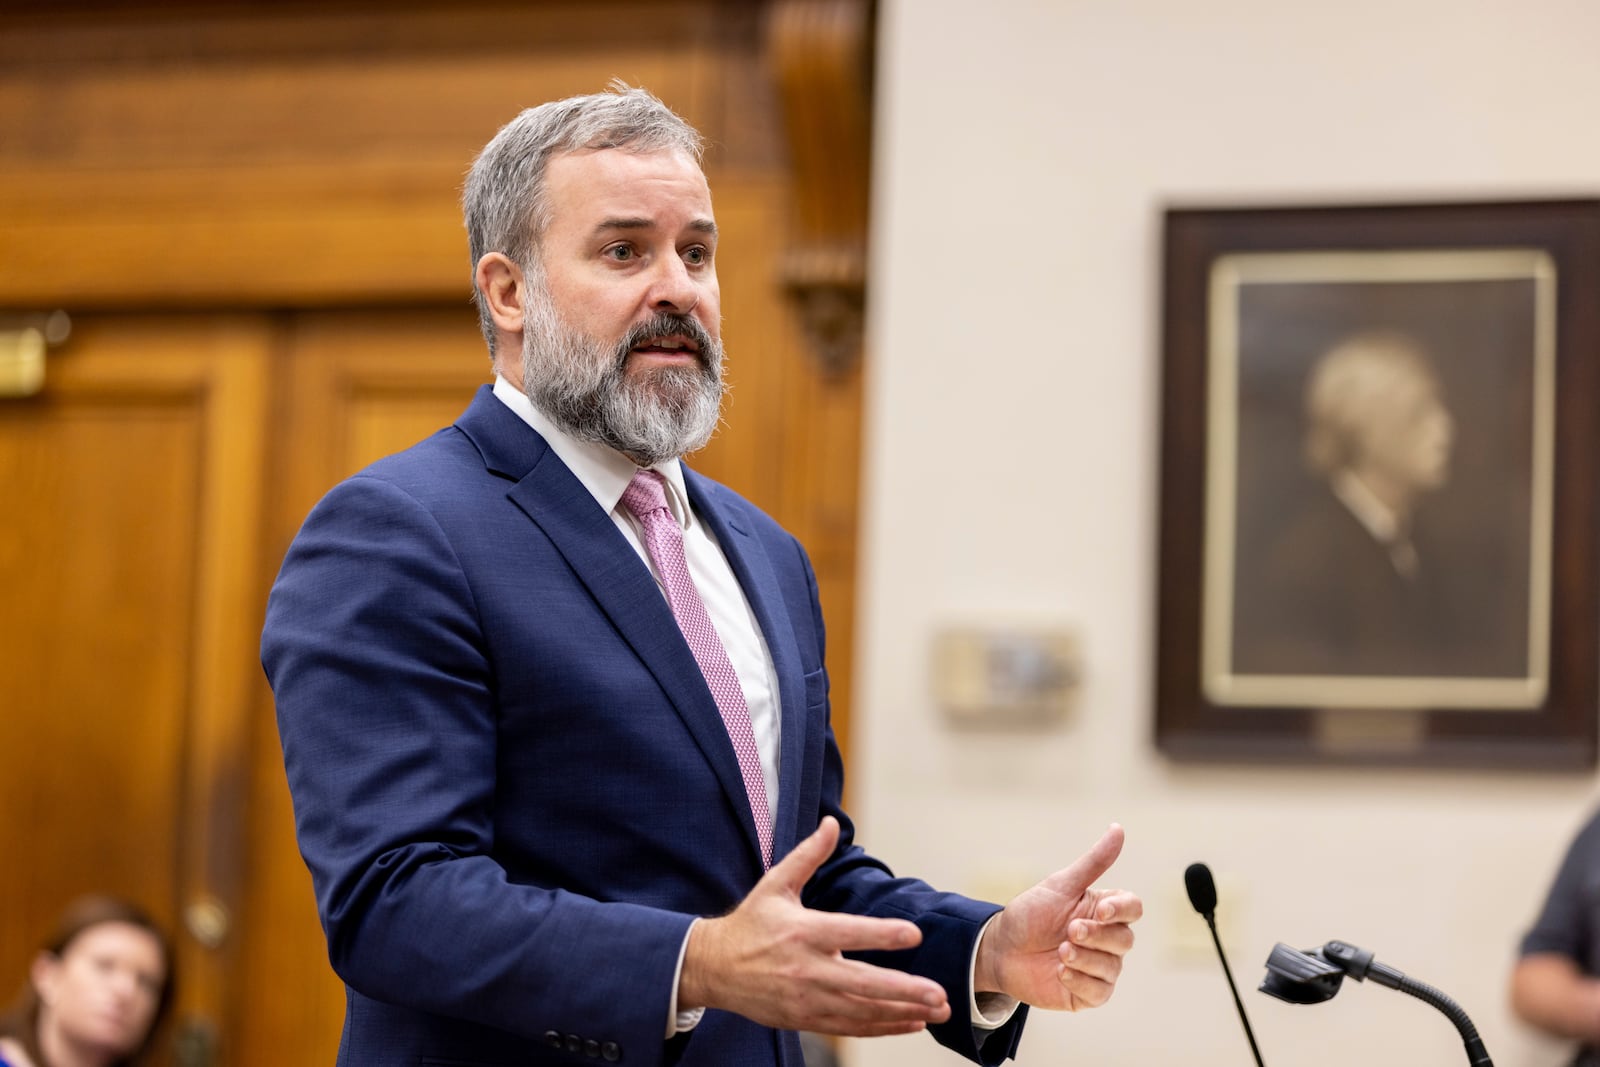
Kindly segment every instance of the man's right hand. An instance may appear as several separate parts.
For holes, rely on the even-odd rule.
[[[950,1008],[944,988],[931,980],[845,958],[845,951],[900,950],[917,946],[922,932],[910,921],[829,913],[808,909],[801,904],[800,891],[838,844],[839,824],[826,816],[816,831],[770,869],[740,905],[724,917],[699,920],[691,930],[679,985],[679,1010],[707,1007],[730,1011],[773,1028],[862,1037],[914,1032],[949,1018]]]

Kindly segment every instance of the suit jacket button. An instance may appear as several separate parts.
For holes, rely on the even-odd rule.
[[[600,1054],[600,1043],[595,1040],[591,1039],[584,1042],[584,1055],[591,1058],[598,1058]]]
[[[560,1049],[563,1045],[562,1035],[553,1029],[544,1033],[544,1040],[547,1046],[556,1049]]]
[[[619,1045],[615,1042],[608,1041],[603,1044],[601,1050],[603,1058],[608,1062],[618,1062],[621,1058],[621,1050]]]
[[[583,1041],[578,1035],[572,1034],[566,1035],[565,1046],[566,1051],[575,1054],[581,1053],[583,1046]]]

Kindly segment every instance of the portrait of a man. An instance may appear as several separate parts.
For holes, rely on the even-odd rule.
[[[1544,633],[1539,608],[1547,596],[1548,470],[1538,441],[1550,428],[1539,415],[1545,387],[1540,264],[1525,258],[1418,257],[1376,253],[1335,257],[1245,256],[1221,293],[1227,320],[1212,353],[1223,369],[1212,380],[1207,546],[1208,690],[1237,702],[1289,706],[1518,706],[1542,695]]]
[[[1447,484],[1454,425],[1429,358],[1415,341],[1394,331],[1356,334],[1336,344],[1312,367],[1305,395],[1304,461],[1324,491],[1309,491],[1252,573],[1241,578],[1240,619],[1246,640],[1236,646],[1236,662],[1264,673],[1373,675],[1437,673],[1449,666],[1452,645],[1447,579],[1438,572],[1448,558],[1419,508],[1428,494]]]

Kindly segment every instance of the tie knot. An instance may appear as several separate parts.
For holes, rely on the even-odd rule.
[[[642,469],[636,472],[621,497],[622,504],[637,518],[643,521],[650,513],[661,510],[669,510],[667,502],[663,476],[654,470]]]

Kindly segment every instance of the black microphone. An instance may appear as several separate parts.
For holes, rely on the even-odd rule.
[[[1195,862],[1186,869],[1184,879],[1190,903],[1205,920],[1211,933],[1230,990],[1257,1066],[1264,1067],[1253,1033],[1221,944],[1214,918],[1217,901],[1216,886],[1211,872],[1205,863]]]

